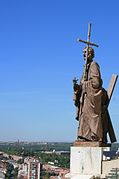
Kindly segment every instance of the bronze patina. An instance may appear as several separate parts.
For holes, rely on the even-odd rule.
[[[86,44],[88,45],[83,49],[83,54],[85,62],[84,71],[82,75],[82,77],[78,85],[78,81],[75,77],[73,81],[74,97],[74,103],[76,107],[76,118],[79,122],[79,124],[77,138],[80,141],[91,142],[89,141],[94,142],[107,143],[107,133],[109,133],[110,141],[115,143],[116,139],[115,134],[113,128],[109,114],[108,109],[109,102],[111,98],[117,78],[117,75],[113,75],[112,78],[111,84],[108,90],[108,93],[102,86],[103,82],[102,81],[99,64],[93,60],[95,53],[94,55],[94,50],[91,46],[99,47],[98,46],[98,45],[94,43],[90,42],[91,30],[91,24],[89,24],[88,29],[88,36],[87,41],[79,39],[77,40]]]

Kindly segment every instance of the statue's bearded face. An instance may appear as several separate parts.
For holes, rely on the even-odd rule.
[[[87,60],[92,60],[92,59],[94,56],[94,51],[90,46],[87,51],[87,48],[88,47],[84,48],[83,53],[84,59],[85,61],[87,57],[89,59]],[[87,53],[88,53],[88,54],[87,55]]]

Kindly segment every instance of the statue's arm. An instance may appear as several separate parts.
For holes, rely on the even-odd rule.
[[[77,106],[78,107],[80,102],[81,90],[81,85],[76,83],[73,83],[73,87],[74,95],[73,99],[75,106]]]

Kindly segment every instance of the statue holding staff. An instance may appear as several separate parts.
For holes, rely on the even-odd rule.
[[[82,77],[79,84],[76,82],[78,81],[75,77],[73,81],[74,97],[74,103],[76,107],[76,118],[79,122],[79,124],[77,138],[78,139],[82,141],[98,141],[103,143],[107,143],[107,134],[109,131],[109,135],[111,139],[111,142],[115,142],[116,140],[115,134],[112,126],[109,114],[107,108],[110,98],[109,100],[107,92],[102,86],[102,81],[99,64],[93,60],[93,59],[95,55],[94,50],[91,46],[95,46],[98,47],[98,45],[90,42],[91,26],[91,24],[89,24],[88,31],[88,37],[87,41],[82,40],[78,39],[79,42],[82,42],[87,44],[88,45],[84,48],[83,53],[85,63],[84,70]],[[116,82],[117,77],[112,81],[114,81],[114,85]]]

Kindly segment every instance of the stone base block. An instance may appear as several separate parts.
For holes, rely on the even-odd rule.
[[[70,174],[73,175],[99,175],[101,174],[102,158],[102,147],[71,147],[70,165]]]

